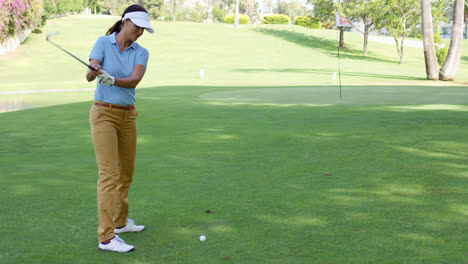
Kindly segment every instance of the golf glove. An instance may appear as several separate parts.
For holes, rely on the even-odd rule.
[[[114,77],[110,75],[106,72],[103,70],[99,71],[102,72],[97,76],[97,80],[98,78],[100,84],[109,85],[113,85],[115,82],[115,77]]]

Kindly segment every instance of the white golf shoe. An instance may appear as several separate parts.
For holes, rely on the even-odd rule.
[[[98,249],[102,251],[125,252],[129,252],[134,250],[134,247],[135,246],[126,244],[125,241],[118,237],[118,235],[115,235],[114,238],[105,244],[103,243],[99,243]]]
[[[127,219],[127,223],[124,227],[120,228],[116,228],[114,229],[114,233],[117,234],[128,232],[139,232],[144,230],[145,228],[145,226],[141,225],[136,225],[133,219]]]

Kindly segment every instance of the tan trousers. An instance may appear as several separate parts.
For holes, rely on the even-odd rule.
[[[128,193],[132,181],[135,164],[137,134],[136,123],[137,114],[136,110],[131,110],[117,109],[105,106],[98,106],[93,104],[90,111],[90,122],[92,139],[99,171],[99,178],[97,184],[97,201],[99,224],[97,232],[99,242],[103,242],[111,239],[114,235],[114,228],[126,225],[128,213]]]

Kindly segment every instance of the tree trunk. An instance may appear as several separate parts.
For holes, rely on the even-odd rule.
[[[454,80],[456,75],[461,57],[462,46],[463,36],[463,28],[464,6],[464,0],[454,0],[453,17],[453,22],[451,39],[449,48],[447,56],[445,61],[440,71],[439,75],[440,79],[446,81],[450,80]]]
[[[400,55],[400,59],[399,64],[403,64],[404,56],[404,44],[405,36],[403,36],[401,40],[400,48],[401,50]]]
[[[466,12],[465,13],[465,29],[466,33],[464,37],[466,39],[468,39],[468,11]]]
[[[343,48],[341,49],[345,48],[344,43],[344,27],[340,27],[340,37],[339,44],[339,48]]]
[[[431,4],[431,0],[421,0],[422,29],[423,40],[426,71],[427,79],[430,80],[438,80],[439,78],[438,65],[437,58],[434,45],[434,40],[432,23]]]
[[[239,26],[239,0],[236,0],[235,7],[235,16],[234,25],[237,29]]]
[[[212,14],[212,4],[213,0],[208,0],[208,4],[207,19],[207,23],[213,23]]]
[[[401,53],[398,39],[396,39],[398,38],[394,36],[394,40],[395,40],[396,47],[399,57],[401,57]]]
[[[468,39],[468,0],[465,0],[465,6],[464,10],[465,20],[465,27],[466,33],[464,37],[466,39]]]
[[[364,40],[363,55],[368,55],[368,43],[369,29],[366,27],[364,31]]]
[[[173,22],[176,22],[176,0],[173,0]]]

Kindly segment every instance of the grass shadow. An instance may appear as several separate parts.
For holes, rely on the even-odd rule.
[[[461,59],[461,64],[468,65],[468,56],[462,56]]]
[[[331,40],[326,39],[287,30],[282,30],[262,28],[256,28],[255,31],[267,35],[282,39],[289,42],[306,47],[315,49],[333,56],[337,56],[337,41]],[[340,49],[340,57],[342,58],[359,60],[379,62],[383,62],[395,64],[396,62],[392,60],[388,60],[369,56],[363,56],[362,51],[353,49]]]
[[[147,225],[147,230],[139,234],[125,234],[124,238],[138,247],[138,254],[120,256],[98,253],[95,229],[97,222],[95,187],[98,172],[91,143],[88,121],[89,102],[22,111],[0,115],[2,153],[0,182],[8,188],[0,192],[2,202],[1,210],[9,213],[1,214],[0,221],[13,228],[2,233],[4,253],[0,257],[2,263],[70,263],[79,258],[83,264],[110,261],[116,263],[214,263],[227,255],[235,263],[263,263],[267,261],[279,263],[347,263],[363,261],[371,263],[404,263],[410,261],[421,263],[462,263],[466,251],[464,231],[466,220],[463,199],[466,195],[466,141],[463,137],[467,127],[466,113],[441,110],[424,110],[391,111],[385,106],[336,106],[319,109],[298,107],[282,108],[266,105],[208,105],[198,99],[203,92],[248,89],[244,87],[175,86],[140,90],[139,95],[149,97],[138,102],[139,145],[136,172],[130,195],[132,216]],[[54,236],[53,240],[32,239],[25,242],[23,237],[36,238]],[[207,242],[199,243],[198,238],[201,233],[208,236]],[[206,209],[214,210],[214,214],[205,214]],[[78,224],[72,219],[83,218]],[[406,97],[418,97],[413,92]]]

